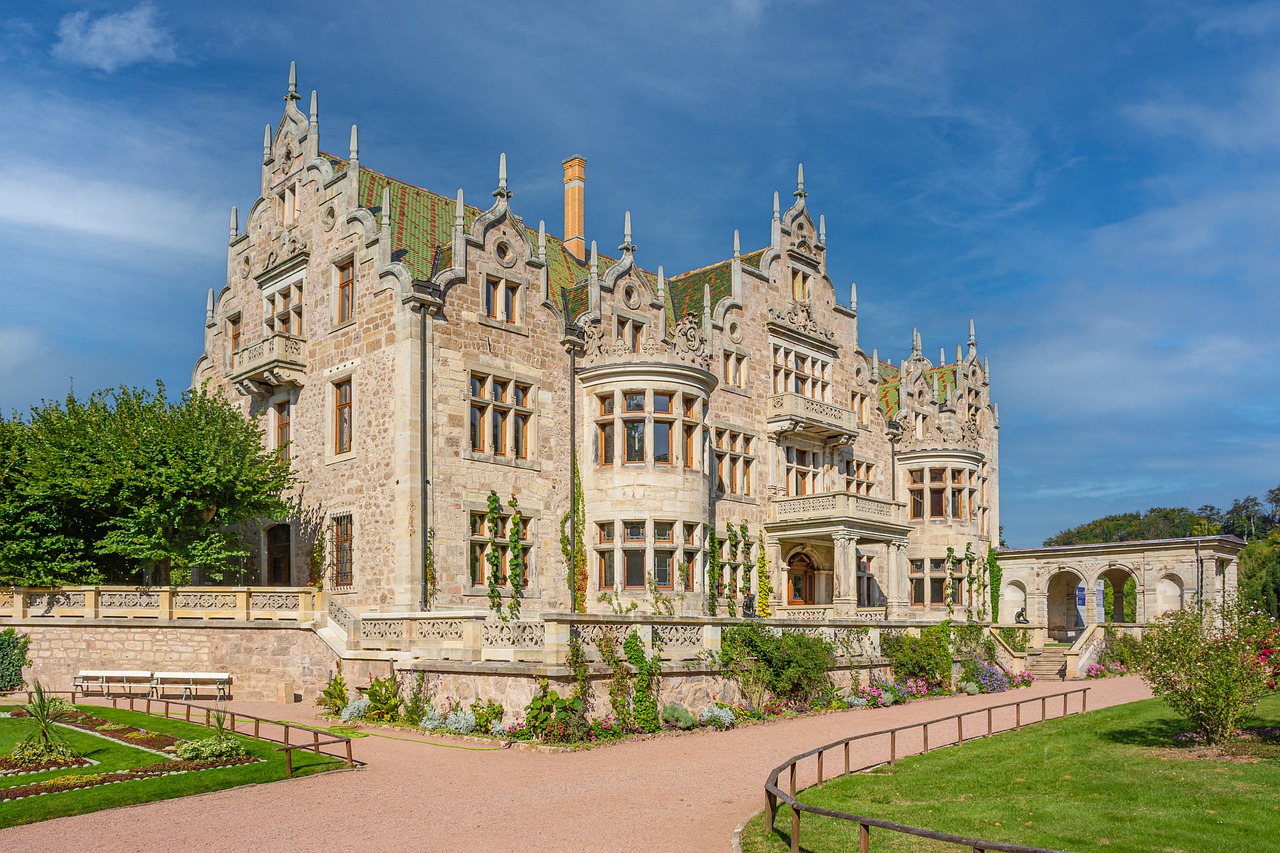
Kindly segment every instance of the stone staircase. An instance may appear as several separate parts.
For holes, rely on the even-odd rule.
[[[1060,647],[1046,646],[1039,655],[1028,655],[1028,670],[1036,676],[1037,680],[1065,680],[1066,666],[1066,647]]]

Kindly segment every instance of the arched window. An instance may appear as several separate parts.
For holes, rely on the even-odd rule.
[[[796,554],[788,561],[788,603],[794,605],[813,604],[815,600],[815,576],[812,562],[806,554]]]

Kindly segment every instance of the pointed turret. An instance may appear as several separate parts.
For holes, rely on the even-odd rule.
[[[793,195],[802,201],[807,195],[804,185],[804,176],[803,163],[798,163],[797,180],[797,188],[794,192]]]
[[[875,384],[879,384],[880,380],[878,350],[873,348],[870,381]]]
[[[229,240],[234,241],[238,235],[238,213],[236,205],[232,205],[230,211],[229,234]]]
[[[311,94],[309,116],[309,127],[314,130],[318,125],[318,95],[317,90],[312,89]]]
[[[503,200],[509,199],[513,194],[508,188],[507,177],[507,165],[505,152],[500,154],[499,168],[498,187],[492,193],[494,197]]]
[[[271,128],[271,124],[266,124],[264,131],[263,151],[264,163],[270,161],[271,157],[271,145],[272,141]]]
[[[539,225],[538,250],[538,257],[544,264],[546,261],[546,231],[545,220],[540,220]]]
[[[382,201],[382,208],[380,214],[380,224],[383,231],[389,231],[391,225],[390,210],[391,195],[390,194],[390,186],[383,188]]]
[[[618,247],[621,252],[628,253],[634,253],[637,248],[632,241],[631,215],[628,209],[624,214],[624,239],[622,244]]]
[[[464,226],[464,193],[462,188],[458,188],[455,205],[455,220],[454,224],[456,229],[462,229]]]
[[[210,328],[215,325],[214,314],[214,291],[211,287],[207,292],[206,313],[206,327]]]
[[[290,66],[288,90],[284,98],[286,102],[290,102],[299,100],[300,96],[297,91],[297,76],[296,61],[291,61]]]
[[[822,214],[819,219],[819,231],[818,242],[825,245],[826,241],[825,214]]]

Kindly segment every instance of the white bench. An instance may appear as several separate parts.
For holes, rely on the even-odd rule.
[[[188,698],[201,688],[210,688],[215,690],[217,699],[225,699],[231,678],[229,673],[197,672],[155,672],[150,681],[150,696],[155,697],[162,697],[164,689],[181,687],[183,699]]]
[[[96,671],[82,670],[73,677],[73,688],[87,695],[90,688],[99,688],[104,696],[109,696],[108,688],[119,688],[124,692],[131,692],[131,688],[150,688],[153,675],[151,671]]]

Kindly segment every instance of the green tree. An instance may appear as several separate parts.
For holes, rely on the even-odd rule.
[[[255,519],[287,516],[292,509],[280,496],[294,481],[288,462],[263,447],[261,429],[223,397],[204,388],[184,392],[178,400],[170,400],[159,382],[154,391],[130,388],[96,392],[83,401],[74,397],[33,408],[28,417],[0,422],[0,576],[0,582],[21,585],[56,585],[107,581],[164,582],[199,567],[206,577],[217,579],[248,553],[235,527]]]
[[[1239,557],[1239,579],[1240,595],[1242,599],[1255,605],[1275,618],[1280,619],[1280,530],[1274,530],[1264,539],[1255,539],[1244,548]]]

